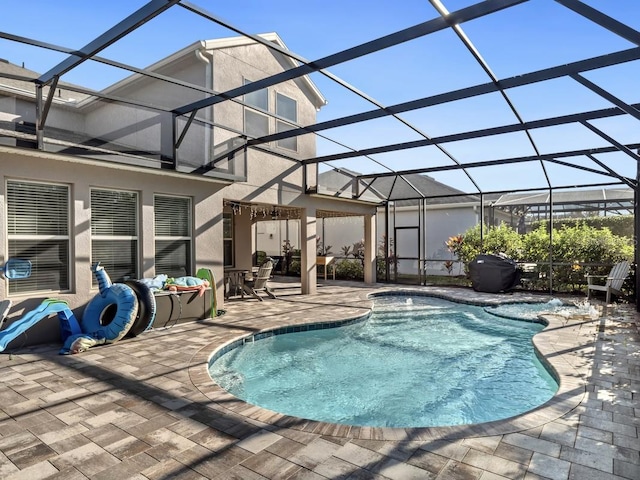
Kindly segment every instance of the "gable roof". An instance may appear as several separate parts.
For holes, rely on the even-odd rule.
[[[204,42],[205,48],[211,50],[236,47],[254,44],[257,43],[252,39],[245,36],[208,40]],[[311,101],[318,109],[327,104],[327,100],[321,93],[317,87],[312,81],[308,75],[304,75],[300,79],[311,94]],[[275,32],[270,32],[256,35],[286,50],[289,50],[280,36]],[[278,53],[274,51],[273,55],[280,55],[284,60],[292,69],[300,65],[298,61],[289,56]]]
[[[427,175],[421,174],[408,174],[400,176],[392,176],[365,178],[358,178],[363,174],[347,169],[341,168],[327,171],[320,173],[318,177],[318,187],[323,193],[327,193],[342,197],[351,195],[357,181],[359,185],[359,190],[364,193],[360,199],[370,201],[381,202],[388,198],[394,198],[395,204],[400,206],[405,205],[416,205],[416,199],[429,198],[429,204],[444,204],[479,203],[480,196],[467,194],[457,189],[442,183]]]
[[[145,68],[146,71],[153,72],[160,71],[165,67],[191,56],[196,52],[200,52],[252,45],[259,45],[256,41],[250,38],[243,36],[197,41],[158,61]],[[316,86],[306,74],[299,79],[307,90],[311,103],[318,109],[327,104],[327,101]],[[103,90],[104,93],[110,93],[122,89],[131,83],[141,80],[140,75],[134,74],[110,86]],[[274,32],[256,35],[284,49],[288,49],[281,38]],[[299,66],[298,62],[292,58],[272,50],[273,55],[281,56],[292,68]]]

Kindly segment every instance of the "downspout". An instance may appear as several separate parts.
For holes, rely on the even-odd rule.
[[[195,51],[195,56],[206,65],[205,74],[205,88],[210,91],[213,91],[213,54],[204,48],[204,42],[201,42],[202,48]],[[213,131],[213,122],[214,118],[213,111],[214,107],[212,106],[203,110],[206,122],[211,122],[206,125],[207,130],[205,136],[205,146],[204,144],[205,158],[202,165],[206,165],[212,157]]]

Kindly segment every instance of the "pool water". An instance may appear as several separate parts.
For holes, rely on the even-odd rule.
[[[549,313],[562,316],[569,316],[573,313],[578,313],[579,308],[575,305],[567,305],[555,299],[545,303],[507,303],[495,306],[485,307],[485,310],[490,313],[507,318],[529,321],[536,321],[541,314]]]
[[[551,398],[559,386],[534,354],[531,338],[544,327],[538,323],[508,319],[492,315],[481,307],[460,304],[432,297],[376,296],[372,315],[364,321],[343,327],[277,335],[232,349],[213,361],[209,368],[212,378],[223,388],[244,401],[285,414],[325,422],[364,426],[423,427],[481,423],[511,417],[535,408]]]

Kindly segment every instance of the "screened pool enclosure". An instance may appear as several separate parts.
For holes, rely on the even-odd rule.
[[[549,231],[568,218],[630,217],[632,227],[625,233],[634,247],[638,223],[640,116],[637,82],[640,77],[640,12],[636,1],[576,0],[445,0],[380,2],[363,7],[330,2],[310,8],[288,1],[272,1],[273,15],[250,19],[246,2],[191,2],[176,0],[127,1],[126,12],[110,12],[110,2],[99,2],[101,15],[95,15],[93,4],[80,7],[60,3],[61,17],[17,22],[27,12],[17,6],[4,10],[0,30],[0,145],[213,178],[231,183],[246,181],[247,158],[267,150],[304,172],[303,188],[308,195],[378,206],[377,252],[389,268],[383,269],[383,280],[422,282],[453,262],[445,277],[463,270],[444,243],[476,225],[508,225],[523,235],[544,224]],[[289,59],[283,72],[239,79],[235,88],[223,90],[173,75],[160,60],[194,42],[235,36],[250,39]],[[328,101],[310,124],[281,99],[278,112],[256,106],[256,93],[308,77]],[[107,105],[109,131],[96,137],[89,121],[68,128],[69,112],[82,110],[86,113]],[[254,112],[235,128],[222,124],[215,107],[227,104],[239,105]],[[305,158],[288,153],[296,139],[314,137],[317,153]],[[555,255],[551,238],[544,277],[548,289],[554,290]],[[162,102],[148,90],[126,87],[152,81],[154,92],[162,91]],[[259,131],[261,116],[275,121],[276,130]],[[289,48],[256,33],[278,32]],[[205,160],[193,145],[211,141]],[[121,129],[121,118],[137,119]],[[78,30],[55,40],[61,30]],[[225,130],[223,135],[213,139],[213,129]],[[638,264],[638,250],[634,248],[632,262]],[[76,27],[90,23],[93,31]]]

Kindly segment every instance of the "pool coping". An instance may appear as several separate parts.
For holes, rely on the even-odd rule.
[[[506,419],[476,424],[435,427],[371,427],[337,424],[305,419],[275,412],[243,401],[232,395],[215,383],[208,373],[209,361],[220,351],[249,336],[245,333],[229,333],[222,339],[203,346],[190,360],[189,373],[192,384],[210,400],[210,407],[238,420],[243,420],[266,429],[289,428],[305,432],[352,439],[389,440],[455,440],[464,438],[500,435],[528,430],[541,426],[563,416],[578,406],[587,394],[587,381],[572,364],[572,357],[559,335],[562,329],[593,322],[582,317],[568,318],[555,315],[544,315],[547,326],[533,337],[533,344],[541,360],[551,366],[559,385],[558,391],[550,400],[528,412]],[[386,288],[372,292],[361,292],[353,301],[359,305],[368,302],[369,313],[355,317],[329,318],[324,322],[311,322],[316,323],[348,322],[371,314],[374,296],[396,293],[430,296],[458,302],[482,306],[491,306],[519,301],[497,297],[468,301],[446,291],[436,292],[406,288]],[[251,336],[275,330],[291,328],[311,323],[307,321],[296,323],[290,320],[285,324],[254,331]]]

